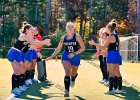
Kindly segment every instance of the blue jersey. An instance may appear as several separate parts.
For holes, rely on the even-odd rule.
[[[13,47],[9,50],[8,55],[8,57],[9,61],[13,62],[14,60],[18,62],[22,62],[21,61],[23,62],[24,60],[20,58],[24,58],[22,56],[24,55],[22,53],[27,44],[27,41],[20,41],[18,38],[17,40]]]
[[[108,47],[107,59],[107,63],[113,64],[117,64],[121,65],[122,63],[122,58],[120,54],[118,49],[119,47],[119,39],[117,34],[110,34],[114,36],[115,36],[116,40],[114,43],[110,43]]]
[[[80,64],[80,54],[75,55],[73,58],[69,58],[69,53],[73,53],[79,50],[80,46],[78,42],[76,40],[76,34],[73,34],[72,38],[70,39],[67,38],[67,35],[65,35],[64,40],[64,45],[65,49],[62,54],[62,61],[65,60],[63,61],[68,61],[69,62],[73,65],[75,66],[79,66]]]
[[[19,49],[17,50],[23,51],[26,46],[28,45],[27,41],[22,41],[18,39],[17,40],[15,44],[14,43],[14,48]]]
[[[114,43],[110,43],[108,47],[108,51],[117,51],[119,46],[119,39],[117,34],[110,34],[114,36],[115,36],[116,40]]]
[[[72,38],[70,39],[67,38],[67,35],[65,35],[64,40],[64,46],[66,51],[70,53],[72,53],[78,51],[80,47],[78,42],[76,40],[76,34],[73,34]]]

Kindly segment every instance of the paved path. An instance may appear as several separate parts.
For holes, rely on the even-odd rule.
[[[138,90],[140,86],[140,80],[139,76],[140,70],[140,64],[135,64],[135,67],[133,63],[132,66],[128,66],[127,63],[123,63],[125,64],[121,67],[121,71],[123,76],[124,81],[123,86],[124,91],[126,91],[127,92],[123,95],[106,95],[103,93],[109,89],[103,85],[99,83],[99,80],[101,80],[101,74],[100,70],[97,65],[98,65],[98,62],[96,61],[88,61],[82,60],[80,67],[78,71],[79,75],[77,79],[76,78],[76,83],[75,87],[70,89],[70,97],[67,98],[63,97],[64,86],[63,83],[64,71],[60,60],[58,60],[55,64],[53,60],[47,62],[47,73],[48,77],[47,78],[48,80],[44,82],[39,82],[32,85],[27,91],[23,93],[21,97],[17,99],[24,100],[45,100],[43,99],[52,100],[140,100],[140,91]],[[0,72],[0,100],[8,97],[5,97],[10,95],[10,87],[11,89],[10,82],[10,75],[12,74],[12,70],[10,66],[10,63],[6,60],[1,60],[0,58],[0,69],[2,72],[1,74]],[[54,63],[53,66],[50,67],[51,64]],[[3,90],[6,92],[4,93],[2,92],[1,90]],[[1,95],[2,94],[4,94],[6,95]],[[6,73],[4,73],[5,70]]]

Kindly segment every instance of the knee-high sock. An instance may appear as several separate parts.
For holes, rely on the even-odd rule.
[[[19,85],[22,86],[23,86],[23,85],[25,81],[25,75],[23,74],[20,75],[20,80]]]
[[[30,78],[33,79],[34,79],[35,69],[31,69],[33,70],[30,70]]]
[[[27,70],[25,73],[25,77],[27,81],[30,77],[30,72]]]
[[[116,90],[118,87],[118,79],[115,75],[114,80],[114,89]]]
[[[78,75],[78,74],[77,72],[75,76],[71,76],[71,81],[75,81],[75,80]]]
[[[122,77],[117,77],[118,83],[118,89],[121,90],[122,90]]]
[[[70,82],[70,76],[65,76],[64,79],[65,90],[68,90],[69,92]]]
[[[16,88],[17,87],[18,89],[19,85],[19,75],[17,75],[13,74],[12,77],[12,89]]]
[[[109,91],[113,90],[114,82],[114,77],[110,77],[109,80]]]

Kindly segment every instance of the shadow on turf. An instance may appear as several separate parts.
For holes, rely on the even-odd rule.
[[[119,95],[115,94],[114,96],[127,100],[140,100],[140,91],[137,90],[131,87],[123,86],[123,89],[125,93],[121,95],[117,94]]]
[[[34,83],[30,88],[19,97],[19,99],[32,100],[44,100],[48,98],[55,97],[59,97],[57,96],[52,96],[52,94],[55,94],[57,93],[51,93],[51,94],[47,93],[46,94],[41,92],[44,88],[45,89],[50,88],[53,84],[54,86],[54,84],[48,81],[43,81],[39,83]]]
[[[77,96],[76,95],[74,96],[78,98],[78,100],[87,100],[83,98],[82,97],[78,96]]]

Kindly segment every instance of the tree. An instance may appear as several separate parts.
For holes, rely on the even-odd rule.
[[[47,0],[47,4],[46,17],[46,33],[50,32],[49,31],[49,25],[50,17],[51,5],[51,0]]]
[[[136,27],[136,12],[137,14],[136,10],[137,12],[137,7],[136,0],[127,0],[129,1],[128,4],[129,10],[128,8],[128,13],[127,20],[128,18],[127,23],[127,27],[129,28],[130,32],[135,32],[136,30],[135,31]]]

